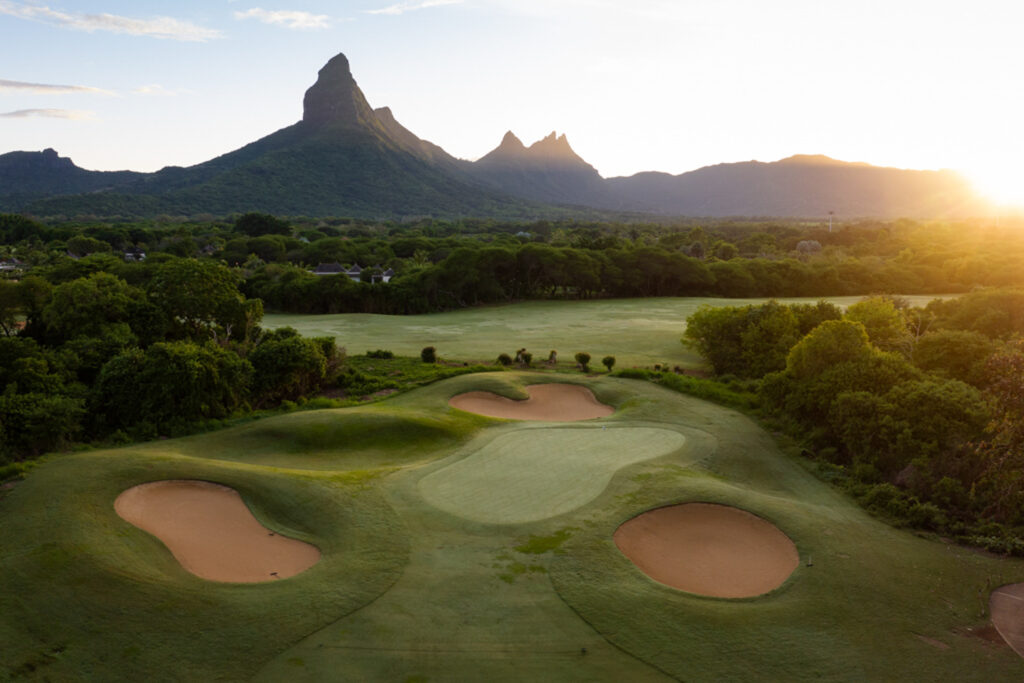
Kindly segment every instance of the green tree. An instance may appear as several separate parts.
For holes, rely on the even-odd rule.
[[[432,346],[427,346],[422,349],[420,355],[422,362],[427,363],[437,363],[436,348]]]
[[[854,304],[848,308],[844,317],[847,320],[861,323],[867,332],[869,340],[876,346],[885,351],[896,351],[908,353],[912,343],[912,337],[908,329],[903,313],[896,308],[892,299],[885,297],[872,297]]]
[[[249,354],[248,359],[254,369],[253,391],[260,403],[272,403],[287,399],[294,399],[311,393],[319,389],[328,377],[329,361],[322,346],[316,340],[303,338],[291,328],[282,328],[271,333]]]
[[[589,372],[589,363],[591,359],[591,354],[584,352],[577,352],[574,357],[577,363],[580,367],[583,373]]]
[[[159,266],[148,288],[150,299],[165,311],[169,318],[188,339],[203,340],[222,334],[226,337],[246,335],[262,319],[262,305],[244,300],[238,289],[239,276],[221,264],[193,259],[174,259]]]
[[[616,357],[608,355],[602,358],[602,364],[607,368],[607,372],[611,372],[616,362]]]

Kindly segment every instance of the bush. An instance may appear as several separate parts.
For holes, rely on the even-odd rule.
[[[590,354],[585,352],[577,352],[575,355],[576,362],[580,365],[583,372],[588,372],[589,370],[588,365],[591,359]]]
[[[525,367],[531,367],[532,359],[532,353],[525,351],[521,353],[521,358],[522,362]]]
[[[501,353],[497,358],[497,364],[507,367],[511,365],[513,361],[510,355],[506,353]]]
[[[422,362],[427,363],[437,363],[436,348],[432,346],[427,346],[422,349],[420,355]]]
[[[606,367],[609,374],[612,370],[612,369],[616,362],[615,356],[608,356],[603,357],[601,363]]]
[[[369,358],[384,359],[390,359],[394,357],[394,353],[389,350],[383,350],[379,349],[374,351],[367,351],[365,355]]]

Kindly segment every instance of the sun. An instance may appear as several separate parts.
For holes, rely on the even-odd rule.
[[[1018,208],[1024,208],[1024,170],[1018,165],[989,165],[983,168],[965,171],[964,175],[970,180],[979,194],[996,204],[1002,206]]]

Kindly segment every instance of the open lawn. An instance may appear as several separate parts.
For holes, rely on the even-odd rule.
[[[645,382],[616,378],[512,372],[461,376],[366,406],[283,415],[208,434],[117,449],[53,456],[0,498],[0,677],[34,680],[107,680],[424,681],[428,680],[785,681],[1008,681],[1024,679],[1024,660],[998,639],[986,613],[991,590],[1024,579],[1024,562],[996,558],[889,528],[819,481],[746,416]],[[652,508],[687,502],[719,503],[744,509],[778,526],[796,545],[800,565],[778,589],[753,599],[712,599],[675,590],[648,578],[617,549],[612,536],[620,524]],[[320,548],[321,561],[289,579],[253,584],[207,582],[185,571],[157,539],[118,517],[112,504],[121,492],[137,484],[166,479],[204,479],[237,489],[263,527]],[[471,415],[447,405],[453,395],[484,390],[525,399],[524,387],[546,381],[582,383],[616,413],[582,423],[513,422]],[[562,505],[546,492],[562,486],[572,505]]]
[[[400,355],[418,356],[421,348],[434,345],[442,358],[491,363],[502,352],[513,354],[522,346],[533,352],[535,362],[546,359],[551,348],[557,350],[563,362],[571,361],[574,353],[584,350],[593,356],[593,365],[599,368],[600,358],[608,354],[617,356],[617,367],[644,366],[660,363],[695,368],[705,365],[699,355],[682,347],[680,340],[685,329],[685,320],[701,306],[737,306],[763,303],[769,299],[736,299],[688,297],[573,301],[540,301],[475,308],[435,314],[404,316],[360,314],[312,315],[266,314],[263,324],[269,328],[291,326],[308,336],[334,336],[350,353],[359,354],[379,348],[386,348]],[[845,308],[863,297],[827,297],[829,301]],[[924,305],[935,297],[927,296],[905,297],[913,305]],[[817,298],[778,299],[784,303],[815,303]]]

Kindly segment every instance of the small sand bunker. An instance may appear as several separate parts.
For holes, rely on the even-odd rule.
[[[690,503],[651,510],[624,523],[616,531],[613,538],[619,549],[642,571],[656,581],[687,592],[715,597],[734,598],[757,596],[775,589],[785,581],[798,565],[799,557],[794,543],[776,527],[762,518],[736,508],[716,504]]]
[[[152,534],[161,540],[186,570],[202,578],[215,581],[248,583],[268,581],[289,577],[308,569],[320,559],[320,551],[315,546],[276,534],[258,523],[235,489],[209,482],[190,480],[166,480],[139,485],[120,493],[114,504],[116,513],[130,523]]]
[[[491,417],[524,420],[562,422],[586,420],[611,415],[615,409],[599,402],[590,390],[583,386],[567,384],[540,384],[527,386],[526,390],[531,398],[524,400],[514,400],[489,392],[478,391],[461,394],[450,399],[449,405],[458,409]]]
[[[1000,587],[991,594],[990,601],[991,620],[995,628],[1011,648],[1019,655],[1024,657],[1024,582]]]

